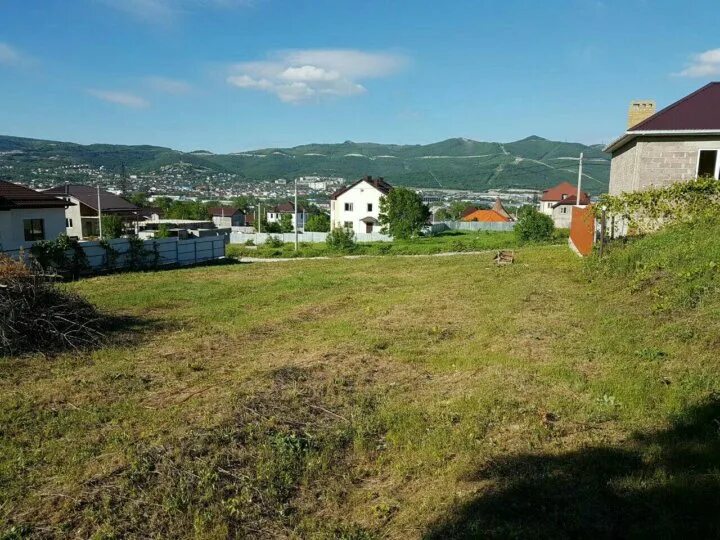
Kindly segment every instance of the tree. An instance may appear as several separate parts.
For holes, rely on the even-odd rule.
[[[157,231],[155,235],[155,238],[170,238],[169,225],[165,223],[161,223],[163,224],[160,224]]]
[[[172,205],[173,201],[170,197],[165,196],[161,196],[154,199],[153,204],[155,207],[159,208],[166,213]]]
[[[423,203],[420,195],[406,188],[396,188],[380,199],[380,222],[382,226],[381,232],[388,234],[398,239],[407,239],[418,235],[430,216],[429,208]]]
[[[170,219],[210,220],[210,215],[207,207],[198,201],[173,201],[169,207],[165,215]]]
[[[308,217],[304,230],[310,232],[330,232],[330,218],[328,214],[322,213],[314,214]]]
[[[124,232],[123,220],[117,215],[108,214],[110,215],[102,215],[101,219],[102,225],[102,235],[103,239],[113,239],[120,238]]]
[[[342,228],[338,227],[330,231],[326,239],[326,242],[329,248],[334,251],[351,251],[356,245],[354,232],[350,229]]]
[[[279,228],[280,226],[280,232],[285,233],[289,233],[294,231],[293,223],[293,219],[294,215],[290,214],[284,213],[280,215]]]
[[[281,228],[279,222],[268,222],[266,218],[262,216],[261,221],[261,232],[266,233],[282,233]]]
[[[133,204],[139,207],[147,207],[149,204],[148,197],[148,193],[139,192],[135,192],[126,199]]]
[[[515,225],[514,231],[517,238],[522,241],[546,241],[551,239],[555,229],[553,221],[551,217],[538,211],[535,207],[527,205],[521,208],[518,212],[518,220]]]
[[[435,214],[435,220],[438,221],[449,221],[453,218],[452,217],[450,210],[446,208],[440,208]]]
[[[469,202],[463,201],[456,201],[451,204],[449,211],[450,217],[451,215],[452,220],[457,221],[461,219],[463,214],[467,208],[471,206]]]

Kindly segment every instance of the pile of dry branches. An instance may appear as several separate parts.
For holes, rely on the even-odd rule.
[[[52,352],[70,348],[79,348],[93,346],[103,339],[102,327],[103,317],[92,304],[81,297],[63,290],[56,284],[53,276],[44,275],[41,271],[31,270],[21,263],[2,256],[0,260],[0,354],[6,355],[37,351]]]

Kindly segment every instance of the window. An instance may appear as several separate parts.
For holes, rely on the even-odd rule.
[[[353,203],[345,203],[344,206],[344,210],[347,211],[353,211]]]
[[[373,210],[373,205],[372,203],[368,203],[367,206],[367,210],[368,212],[372,212]]]
[[[69,228],[73,227],[73,222],[71,218],[66,218],[65,222],[65,226]]]
[[[353,224],[351,221],[347,221],[343,223],[343,227],[346,229],[352,230],[353,228]]]
[[[33,241],[44,240],[44,219],[24,219],[24,235],[25,241]]]
[[[719,173],[718,169],[720,165],[718,158],[718,150],[700,150],[699,153],[698,158],[697,177],[706,177],[719,178]]]
[[[567,212],[567,207],[562,207],[561,209],[561,213],[566,214]]]

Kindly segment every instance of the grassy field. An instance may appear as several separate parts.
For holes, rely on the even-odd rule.
[[[470,232],[452,231],[433,236],[407,240],[396,240],[392,242],[378,242],[358,243],[352,249],[345,251],[334,251],[328,247],[326,243],[300,243],[298,251],[294,250],[294,243],[286,243],[277,247],[264,244],[257,246],[247,246],[239,244],[232,244],[227,247],[228,256],[239,258],[246,257],[276,258],[313,257],[327,257],[353,255],[427,255],[452,252],[466,252],[512,248],[517,247],[519,244],[513,232],[502,232],[488,231]],[[563,243],[567,241],[567,230],[558,230],[552,243]]]
[[[720,226],[686,229],[612,249],[606,262],[586,265],[562,246],[518,248],[516,265],[496,268],[488,255],[450,257],[299,261],[291,265],[242,264],[98,277],[70,285],[107,311],[127,316],[128,326],[101,349],[49,358],[41,356],[0,359],[0,537],[114,538],[181,537],[425,538],[524,537],[542,538],[718,536],[720,521],[720,299],[717,269],[720,258]]]

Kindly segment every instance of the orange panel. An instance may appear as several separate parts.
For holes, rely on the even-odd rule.
[[[575,207],[572,208],[572,218],[570,232],[570,239],[580,254],[586,256],[592,253],[593,245],[595,237],[595,219],[593,213],[592,207],[589,206],[585,208]]]

